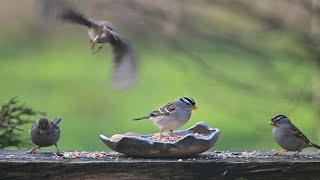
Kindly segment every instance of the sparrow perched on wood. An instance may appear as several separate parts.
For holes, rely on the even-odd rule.
[[[175,136],[176,136],[173,131],[174,129],[179,128],[185,124],[187,123],[191,116],[191,111],[197,109],[195,101],[192,98],[188,97],[184,97],[172,102],[171,102],[160,108],[159,109],[152,112],[147,116],[136,118],[132,120],[137,120],[148,119],[153,120],[156,126],[157,125],[160,129],[160,140],[162,137],[162,132],[167,129]]]
[[[30,138],[33,143],[38,146],[29,151],[28,153],[35,153],[37,149],[41,148],[42,147],[46,147],[54,145],[56,146],[58,153],[59,151],[59,147],[58,149],[57,143],[60,137],[60,130],[58,125],[62,119],[60,118],[56,118],[52,121],[49,121],[49,120],[45,118],[41,118],[35,122],[32,127],[29,131]]]
[[[282,115],[278,115],[274,117],[273,117],[270,122],[269,124],[274,127],[273,128],[273,132],[272,130],[273,137],[279,146],[280,146],[285,149],[282,153],[284,152],[289,151],[296,151],[296,153],[294,154],[301,152],[302,149],[309,147],[314,147],[320,149],[320,146],[313,143],[295,126],[291,123],[291,122],[286,116]],[[277,154],[281,154],[281,153],[277,153]]]
[[[123,89],[129,87],[135,82],[137,74],[137,63],[132,49],[128,41],[116,31],[114,27],[110,22],[106,21],[95,20],[87,17],[78,10],[75,7],[70,1],[64,0],[39,0],[39,3],[41,12],[41,16],[49,20],[53,18],[53,19],[65,22],[82,25],[88,27],[88,33],[91,45],[91,49],[93,53],[97,52],[102,48],[105,43],[110,43],[113,49],[114,58],[113,56],[114,69],[112,76],[112,81],[115,87],[119,89]],[[95,50],[95,44],[101,44],[96,51]]]

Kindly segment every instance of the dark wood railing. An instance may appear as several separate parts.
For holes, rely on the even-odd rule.
[[[320,152],[303,152],[295,156],[291,154],[287,154],[279,156],[273,156],[273,152],[207,152],[193,157],[189,157],[173,159],[150,159],[125,156],[121,154],[113,152],[65,152],[58,155],[52,152],[39,152],[35,154],[28,154],[24,151],[6,151],[2,150],[0,153],[0,179],[7,178],[14,179],[18,178],[37,179],[49,178],[54,179],[60,178],[65,179],[221,179],[296,179],[320,179]]]

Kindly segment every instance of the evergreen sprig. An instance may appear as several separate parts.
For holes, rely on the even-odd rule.
[[[18,127],[20,126],[31,123],[35,120],[33,120],[29,119],[33,116],[40,115],[44,116],[47,114],[46,113],[38,111],[36,111],[29,107],[24,103],[19,102],[17,97],[12,97],[8,102],[1,106],[0,113],[0,149],[2,149],[6,147],[21,147],[24,143],[25,145],[25,139],[16,131],[22,131],[24,130]]]

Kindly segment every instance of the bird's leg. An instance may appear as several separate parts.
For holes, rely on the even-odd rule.
[[[97,40],[103,32],[102,30],[97,34],[99,35],[96,35],[94,39],[91,40],[91,49],[93,52],[96,42],[97,44]],[[99,47],[99,51],[101,48],[103,47]]]
[[[171,137],[173,135],[174,137],[178,137],[177,136],[173,131],[174,130],[170,130],[171,135],[172,133]]]
[[[94,54],[98,52],[102,49],[103,45],[102,45],[100,46],[99,46],[97,50],[92,49],[91,53]]]
[[[39,146],[36,147],[27,152],[27,154],[31,154],[36,153],[36,150],[42,148]]]
[[[53,154],[55,154],[57,156],[62,157],[63,156],[63,152],[60,151],[56,143],[55,146],[57,148],[57,152]]]
[[[93,51],[95,47],[96,42],[99,37],[101,33],[100,33],[96,36],[95,37],[93,40],[91,40],[90,44],[91,42],[91,50]]]
[[[61,152],[60,151],[56,143],[55,146],[57,149],[57,153]]]
[[[161,129],[159,137],[161,141],[162,137],[163,129]]]
[[[271,155],[274,156],[281,155],[285,153],[286,152],[288,152],[288,150],[280,150],[282,151],[278,151]]]
[[[91,40],[91,51],[94,51],[96,42]]]

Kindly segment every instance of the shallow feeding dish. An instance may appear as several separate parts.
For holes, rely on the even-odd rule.
[[[181,157],[192,156],[204,152],[213,147],[217,140],[220,133],[220,130],[216,128],[211,128],[207,123],[203,122],[199,122],[194,126],[186,130],[177,131],[173,132],[180,138],[174,139],[174,141],[170,138],[171,141],[162,142],[153,138],[160,133],[145,135],[141,135],[134,133],[128,133],[123,135],[119,134],[114,135],[110,138],[100,134],[100,139],[111,149],[118,152],[131,156],[145,157],[158,158],[176,158]],[[163,135],[165,138],[166,134]]]

